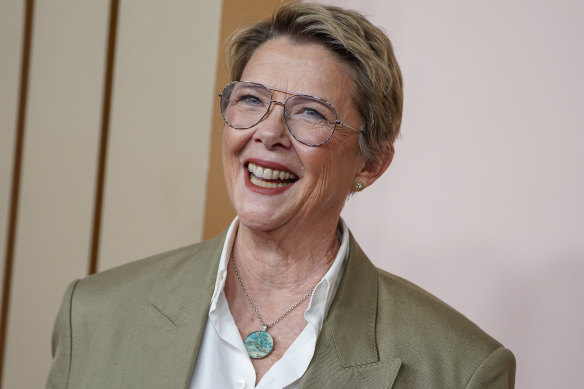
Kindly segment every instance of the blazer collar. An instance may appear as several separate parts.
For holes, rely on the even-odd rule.
[[[313,359],[301,381],[301,387],[335,388],[340,387],[364,387],[391,388],[401,365],[401,360],[396,358],[388,360],[379,360],[376,338],[376,324],[378,297],[378,276],[377,269],[368,259],[351,234],[350,239],[349,257],[342,278],[319,337]]]

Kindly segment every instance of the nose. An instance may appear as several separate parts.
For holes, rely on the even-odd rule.
[[[253,137],[254,141],[263,143],[266,148],[273,149],[278,147],[289,148],[292,144],[291,138],[285,121],[284,112],[284,103],[276,100],[272,100],[270,108],[266,115],[255,127],[255,131]],[[282,109],[277,109],[278,104]]]

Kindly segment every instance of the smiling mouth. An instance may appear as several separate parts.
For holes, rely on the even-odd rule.
[[[249,177],[251,183],[257,186],[265,188],[281,188],[293,184],[298,178],[297,176],[289,171],[273,169],[260,166],[250,162],[246,167],[250,174]]]

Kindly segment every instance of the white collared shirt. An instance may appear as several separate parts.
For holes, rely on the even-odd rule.
[[[316,286],[304,315],[308,324],[279,360],[275,363],[255,387],[256,376],[254,368],[230,311],[224,290],[230,253],[234,242],[239,222],[237,217],[232,223],[228,231],[221,256],[212,300],[190,387],[192,389],[224,388],[291,389],[297,388],[300,379],[307,369],[314,354],[317,339],[340,280],[349,249],[349,233],[345,223],[341,218],[338,232],[341,246],[331,267]]]

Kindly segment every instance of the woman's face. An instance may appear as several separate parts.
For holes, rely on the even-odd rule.
[[[256,230],[269,231],[287,226],[294,228],[307,228],[316,234],[318,228],[336,223],[346,199],[365,162],[358,149],[358,132],[339,125],[328,142],[318,147],[310,147],[295,140],[287,129],[281,105],[272,103],[268,115],[251,129],[237,130],[225,124],[223,140],[223,160],[226,183],[231,201],[242,224]],[[359,129],[362,120],[352,101],[354,89],[349,68],[323,46],[313,43],[297,43],[285,38],[279,38],[265,43],[257,49],[244,70],[241,80],[255,82],[285,90],[319,97],[333,104],[340,120]],[[266,185],[266,181],[257,179],[258,168],[268,169],[280,171],[279,178],[289,173],[292,178],[287,180],[284,186]],[[284,102],[289,95],[274,90],[272,99]],[[283,181],[266,180],[269,184]]]

